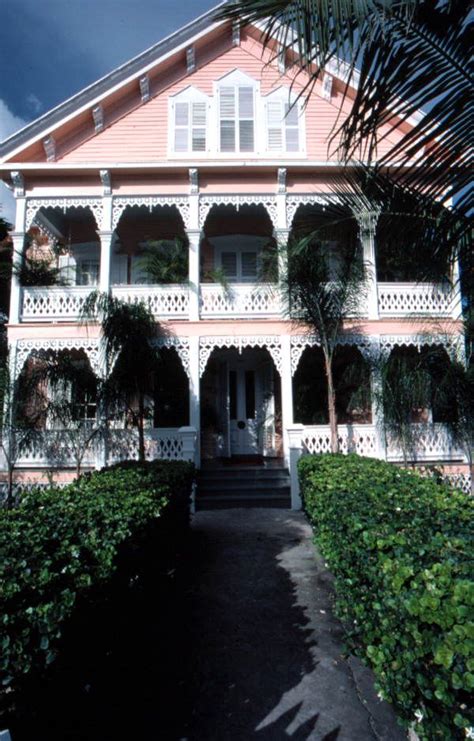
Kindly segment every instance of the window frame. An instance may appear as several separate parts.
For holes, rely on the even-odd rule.
[[[264,110],[264,151],[266,155],[279,155],[283,154],[290,158],[306,157],[306,141],[305,118],[303,105],[303,101],[297,100],[297,95],[288,88],[281,86],[262,98]],[[278,128],[269,126],[269,104],[278,103],[282,111],[282,116],[280,126],[282,145],[280,149],[270,149],[269,134],[271,128]],[[294,125],[289,126],[286,122],[286,116],[285,109],[287,105],[291,105],[296,106],[298,122],[296,126]],[[289,128],[298,130],[298,150],[288,150],[288,130]]]
[[[193,158],[206,157],[211,150],[211,144],[210,140],[212,127],[212,102],[209,96],[193,86],[188,86],[176,94],[168,97],[168,156],[175,158]],[[187,140],[188,148],[185,150],[176,150],[176,104],[186,104],[188,107],[188,122],[186,126],[180,126],[180,128],[187,131]],[[200,103],[205,105],[205,127],[193,125],[193,104]],[[193,150],[193,129],[204,129],[205,140],[204,149]]]

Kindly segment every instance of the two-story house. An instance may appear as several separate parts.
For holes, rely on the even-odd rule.
[[[8,331],[13,377],[19,378],[29,359],[47,348],[63,349],[90,363],[97,375],[103,373],[98,329],[77,322],[85,298],[94,287],[129,301],[144,300],[167,331],[161,341],[166,372],[157,381],[153,416],[147,433],[150,456],[192,456],[198,464],[212,458],[288,465],[291,450],[328,452],[330,439],[325,400],[325,378],[317,338],[295,326],[284,313],[278,288],[278,264],[269,265],[275,244],[284,244],[303,219],[323,211],[331,201],[334,178],[343,172],[337,160],[328,154],[328,139],[340,110],[345,82],[337,69],[325,72],[305,100],[297,99],[304,80],[292,70],[291,59],[263,47],[259,30],[218,20],[212,10],[31,123],[0,145],[2,179],[13,188],[16,200],[15,253],[18,261],[32,226],[52,244],[62,245],[57,264],[67,277],[67,286],[23,286],[13,275]],[[367,361],[374,352],[420,351],[428,340],[455,354],[463,344],[458,289],[420,283],[391,266],[378,239],[376,213],[353,213],[362,245],[370,284],[362,323],[345,334],[338,363],[342,366]],[[384,438],[381,413],[374,401],[361,408],[340,392],[339,431],[342,449],[401,462],[401,451]],[[419,419],[415,462],[441,464],[447,473],[466,486],[469,469],[463,452],[455,449],[432,409]],[[178,268],[159,284],[144,269],[143,252],[150,242],[179,255]],[[18,476],[44,480],[49,463],[40,442],[29,446],[20,456]],[[137,453],[134,430],[114,430],[115,440],[108,447],[108,460]],[[399,131],[391,132],[380,145],[388,148],[411,122],[399,121]],[[104,454],[88,453],[87,466],[104,464]],[[84,414],[94,416],[94,404],[84,402]],[[366,362],[367,384],[376,383]],[[64,478],[72,474],[64,462]]]

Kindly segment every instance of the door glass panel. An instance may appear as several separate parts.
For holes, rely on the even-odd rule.
[[[233,420],[237,419],[237,379],[235,371],[229,371],[229,399],[230,415],[230,419]]]
[[[254,371],[245,371],[245,391],[246,413],[246,419],[255,419],[255,375]]]

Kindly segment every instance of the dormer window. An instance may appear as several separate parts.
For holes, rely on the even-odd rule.
[[[219,128],[220,134],[220,152],[253,152],[255,147],[254,124],[254,90],[251,86],[235,86],[224,86],[220,88],[220,106],[219,110],[220,114]]]
[[[218,98],[218,133],[219,151],[231,153],[252,152],[256,151],[255,120],[256,103],[258,91],[258,83],[240,70],[235,70],[216,83],[216,90]]]
[[[291,96],[288,89],[280,88],[267,96],[266,101],[267,152],[300,152],[302,148],[302,140],[301,127],[302,117],[299,103]]]
[[[207,97],[195,88],[190,87],[171,99],[171,119],[173,127],[173,151],[178,153],[195,152],[203,152],[207,150],[208,132],[208,111],[209,105]]]

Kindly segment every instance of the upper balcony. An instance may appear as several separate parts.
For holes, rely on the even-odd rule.
[[[274,230],[274,219],[262,204],[243,204],[238,207],[217,201],[204,215],[201,230],[192,233],[187,230],[181,213],[173,204],[154,207],[139,205],[128,206],[121,211],[114,231],[105,243],[91,212],[84,208],[72,207],[62,214],[54,207],[43,209],[39,216],[40,231],[27,247],[27,256],[33,249],[42,261],[50,259],[52,272],[62,285],[41,285],[41,275],[25,275],[20,292],[19,317],[22,322],[74,322],[78,320],[86,297],[93,289],[110,290],[112,294],[129,302],[145,301],[157,320],[285,319],[286,313],[279,285],[281,262],[278,233]],[[436,318],[458,318],[460,309],[459,294],[447,280],[442,284],[420,282],[412,265],[393,260],[393,245],[386,249],[381,245],[371,283],[365,305],[360,307],[360,314],[371,319]],[[292,218],[293,232],[309,217],[307,209],[299,207]],[[328,240],[328,265],[337,258],[337,240]]]

